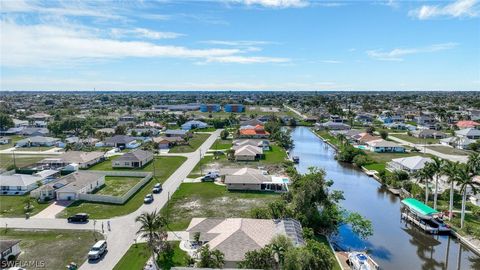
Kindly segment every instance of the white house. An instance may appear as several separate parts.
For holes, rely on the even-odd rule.
[[[389,162],[387,164],[387,168],[392,171],[399,170],[401,170],[410,173],[414,173],[424,167],[426,163],[431,162],[432,162],[432,159],[419,156],[413,156],[411,157],[399,158],[393,159]]]
[[[60,139],[56,138],[39,136],[32,136],[34,137],[30,137],[17,141],[15,146],[18,147],[25,147],[40,146],[44,146],[48,147],[53,146],[59,142],[60,142]]]
[[[186,130],[206,128],[208,127],[208,124],[200,121],[194,120],[190,121],[189,121],[181,125],[182,130]]]
[[[465,128],[467,129],[462,129],[454,132],[457,137],[463,138],[467,138],[473,140],[475,140],[480,139],[480,131],[479,129],[471,128]]]
[[[102,186],[105,182],[105,175],[88,171],[77,171],[42,186],[31,193],[32,196],[37,198],[44,199],[45,197],[54,198],[58,200],[78,200],[80,194],[85,194],[90,193]]]
[[[391,141],[381,139],[379,140],[368,141],[366,144],[367,144],[370,151],[375,152],[381,153],[384,152],[399,152],[397,153],[405,152],[405,147]]]
[[[39,176],[24,174],[13,174],[11,175],[0,175],[0,186],[1,194],[8,195],[22,195],[29,192],[38,187],[37,183],[43,179]]]

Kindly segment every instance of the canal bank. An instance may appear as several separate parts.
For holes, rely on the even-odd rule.
[[[292,137],[295,146],[291,153],[300,157],[300,163],[296,166],[299,173],[305,173],[311,165],[326,170],[327,178],[334,181],[333,189],[344,191],[345,200],[341,202],[341,206],[348,210],[357,212],[371,220],[374,230],[374,235],[366,240],[359,239],[348,227],[340,228],[339,235],[333,239],[342,249],[361,250],[368,249],[373,258],[381,265],[382,269],[480,269],[480,258],[467,247],[453,237],[438,235],[433,236],[425,234],[416,228],[401,221],[400,214],[400,198],[391,194],[376,181],[354,166],[337,162],[334,158],[335,150],[306,127],[298,127],[292,131]]]
[[[468,238],[463,236],[452,228],[451,232],[453,237],[457,238],[458,240],[468,247],[478,256],[480,256],[480,248],[469,240],[468,239]],[[397,189],[386,187],[389,192],[396,196],[401,196],[399,197],[404,198],[410,196],[410,193],[402,189]],[[375,171],[371,171],[365,168],[366,167],[361,167],[361,170],[366,174],[374,179],[381,184],[380,180],[381,179],[377,176]],[[336,151],[338,151],[338,147],[327,140],[312,130],[310,131],[319,138],[325,143],[326,143]]]

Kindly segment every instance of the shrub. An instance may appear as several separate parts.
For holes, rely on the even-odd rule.
[[[369,163],[370,163],[371,160],[365,155],[356,155],[353,159],[353,163],[360,167],[361,167]]]

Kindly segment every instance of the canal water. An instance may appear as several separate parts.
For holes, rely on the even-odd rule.
[[[353,234],[347,226],[341,227],[339,235],[334,239],[343,249],[360,250],[368,249],[376,262],[384,269],[400,270],[459,269],[480,269],[480,257],[461,244],[455,239],[448,236],[434,236],[426,234],[409,224],[405,224],[400,217],[400,199],[382,188],[378,182],[361,171],[351,166],[337,162],[334,158],[335,150],[321,140],[307,127],[297,127],[292,132],[292,138],[294,142],[294,148],[290,153],[300,157],[300,162],[297,166],[298,172],[305,173],[312,166],[322,168],[327,172],[327,178],[334,181],[333,189],[343,191],[345,199],[340,205],[348,210],[357,212],[373,222],[374,235],[365,240],[360,239]]]

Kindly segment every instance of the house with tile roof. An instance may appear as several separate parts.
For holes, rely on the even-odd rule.
[[[151,161],[153,160],[153,153],[141,149],[137,149],[135,150],[125,154],[120,157],[113,160],[112,161],[112,167],[115,168],[141,168],[143,167]]]
[[[239,138],[254,138],[259,139],[264,138],[268,138],[270,134],[266,131],[263,125],[259,125],[259,124],[253,127],[241,128],[239,131]]]
[[[293,246],[303,246],[305,242],[302,236],[302,226],[297,220],[291,219],[283,219],[279,220],[263,219],[235,218],[192,218],[191,222],[186,230],[189,236],[189,242],[195,241],[195,236],[200,234],[200,242],[203,244],[208,244],[211,250],[220,250],[224,255],[225,263],[224,267],[229,268],[235,268],[239,262],[243,260],[247,252],[260,249],[269,244],[273,238],[279,235],[285,235],[292,241]]]
[[[477,128],[475,127],[480,126],[480,124],[474,121],[468,120],[464,120],[462,121],[458,121],[455,125],[460,129],[473,128]]]

